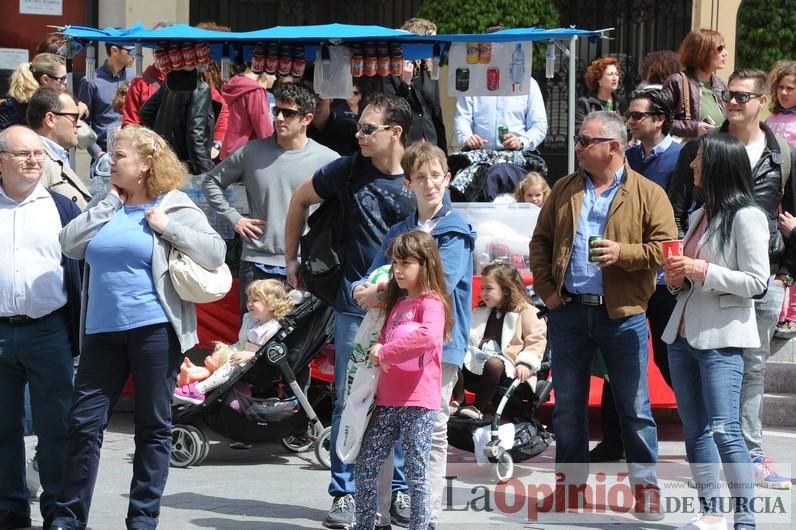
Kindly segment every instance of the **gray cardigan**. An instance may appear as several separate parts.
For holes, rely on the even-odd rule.
[[[168,256],[172,244],[194,259],[199,264],[208,269],[218,268],[224,263],[226,248],[225,242],[209,224],[205,215],[185,193],[176,190],[170,197],[165,209],[170,219],[165,231],[160,236],[153,231],[154,243],[152,261],[152,275],[156,291],[164,310],[180,341],[181,351],[185,352],[198,342],[195,305],[190,302],[183,301],[174,290],[168,270]],[[60,241],[64,255],[74,259],[84,259],[88,243],[100,229],[122,206],[120,199],[112,194],[94,197],[83,213],[70,222],[60,233]],[[84,332],[90,269],[86,263],[84,272],[81,313],[81,339]]]

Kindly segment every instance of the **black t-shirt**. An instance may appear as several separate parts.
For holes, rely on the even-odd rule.
[[[318,129],[311,124],[308,129],[308,137],[336,152],[342,156],[346,156],[351,155],[358,150],[358,143],[355,137],[356,132],[356,123],[354,120],[338,116],[333,113],[323,129]]]
[[[360,157],[359,169],[355,173],[350,184],[350,199],[347,204],[348,214],[347,224],[349,229],[346,239],[344,277],[335,307],[339,311],[363,312],[351,297],[351,284],[365,276],[371,263],[378,252],[389,227],[403,220],[415,210],[416,206],[415,196],[403,185],[404,175],[386,175],[377,170],[368,158]],[[313,177],[313,186],[316,193],[323,199],[333,198],[343,189],[351,168],[352,157],[343,157],[328,164],[317,171]]]

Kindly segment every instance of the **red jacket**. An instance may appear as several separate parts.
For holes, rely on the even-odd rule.
[[[251,140],[269,137],[274,131],[267,98],[265,90],[258,82],[243,75],[237,75],[229,80],[222,88],[222,93],[229,107],[229,116],[227,130],[221,154],[222,159],[227,158],[231,153]]]
[[[217,108],[221,108],[217,112],[213,137],[214,142],[223,142],[228,128],[229,111],[227,103],[215,87],[211,87],[211,95],[215,112]]]
[[[138,76],[131,80],[125,99],[123,110],[123,126],[130,124],[141,124],[140,110],[143,105],[158,89],[164,82],[164,77],[160,70],[153,65],[149,65],[145,71],[145,75]],[[150,81],[151,77],[155,82]]]

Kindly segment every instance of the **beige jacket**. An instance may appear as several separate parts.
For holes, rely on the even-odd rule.
[[[66,197],[73,201],[82,211],[85,207],[91,199],[91,195],[82,180],[72,169],[69,165],[64,163],[46,143],[43,143],[46,156],[43,165],[43,174],[41,182],[45,187]]]

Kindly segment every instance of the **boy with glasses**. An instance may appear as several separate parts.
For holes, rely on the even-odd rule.
[[[97,134],[97,142],[88,148],[89,153],[96,161],[107,149],[107,131],[110,126],[121,119],[121,115],[112,108],[113,99],[120,84],[133,78],[135,74],[132,68],[134,57],[134,46],[106,43],[105,47],[108,56],[104,64],[96,70],[94,79],[90,80],[84,78],[81,82],[78,94],[78,101],[83,103],[87,106],[89,114],[86,119],[88,124]]]
[[[337,398],[333,409],[331,447],[335,447],[342,408],[347,364],[357,330],[364,316],[364,311],[352,298],[352,282],[362,278],[379,250],[389,227],[406,218],[415,208],[414,196],[403,186],[404,175],[401,163],[407,135],[411,125],[412,113],[408,103],[402,98],[378,94],[372,97],[360,117],[356,136],[362,154],[342,158],[323,167],[299,186],[290,202],[284,228],[285,236],[285,258],[289,282],[298,288],[298,254],[299,238],[305,228],[309,207],[338,196],[348,210],[348,217],[343,277],[335,304],[335,375]],[[328,528],[347,528],[353,524],[354,508],[353,466],[343,464],[333,449],[329,492],[334,498],[332,508],[323,523]],[[343,196],[341,190],[349,190]]]
[[[239,273],[239,285],[241,314],[246,312],[246,289],[251,282],[258,279],[275,278],[284,282],[287,276],[283,224],[291,197],[307,176],[337,158],[337,154],[307,137],[307,128],[313,117],[315,98],[311,92],[300,86],[287,84],[277,89],[274,124],[277,135],[250,141],[234,152],[220,164],[202,176],[204,192],[210,206],[230,223],[243,240],[243,245]],[[233,183],[241,183],[245,189],[251,213],[249,217],[243,217],[229,202],[223,191]]]
[[[769,88],[767,74],[759,70],[743,69],[731,73],[727,88],[720,96],[725,106],[726,121],[718,130],[735,136],[745,145],[752,171],[754,197],[758,205],[768,216],[770,228],[769,252],[770,272],[767,290],[763,297],[754,301],[761,347],[744,349],[744,373],[740,400],[741,428],[755,468],[755,480],[759,486],[777,489],[791,489],[791,480],[778,474],[763,453],[762,423],[765,363],[771,352],[770,345],[783,301],[786,287],[790,285],[796,272],[796,249],[788,246],[777,227],[780,208],[792,216],[796,211],[796,201],[793,190],[796,173],[796,151],[788,147],[784,139],[777,136],[759,119],[762,111],[769,101]],[[682,149],[669,191],[681,235],[688,230],[687,221],[694,202],[700,200],[694,192],[693,171],[690,166],[696,155],[700,142],[690,142]]]

